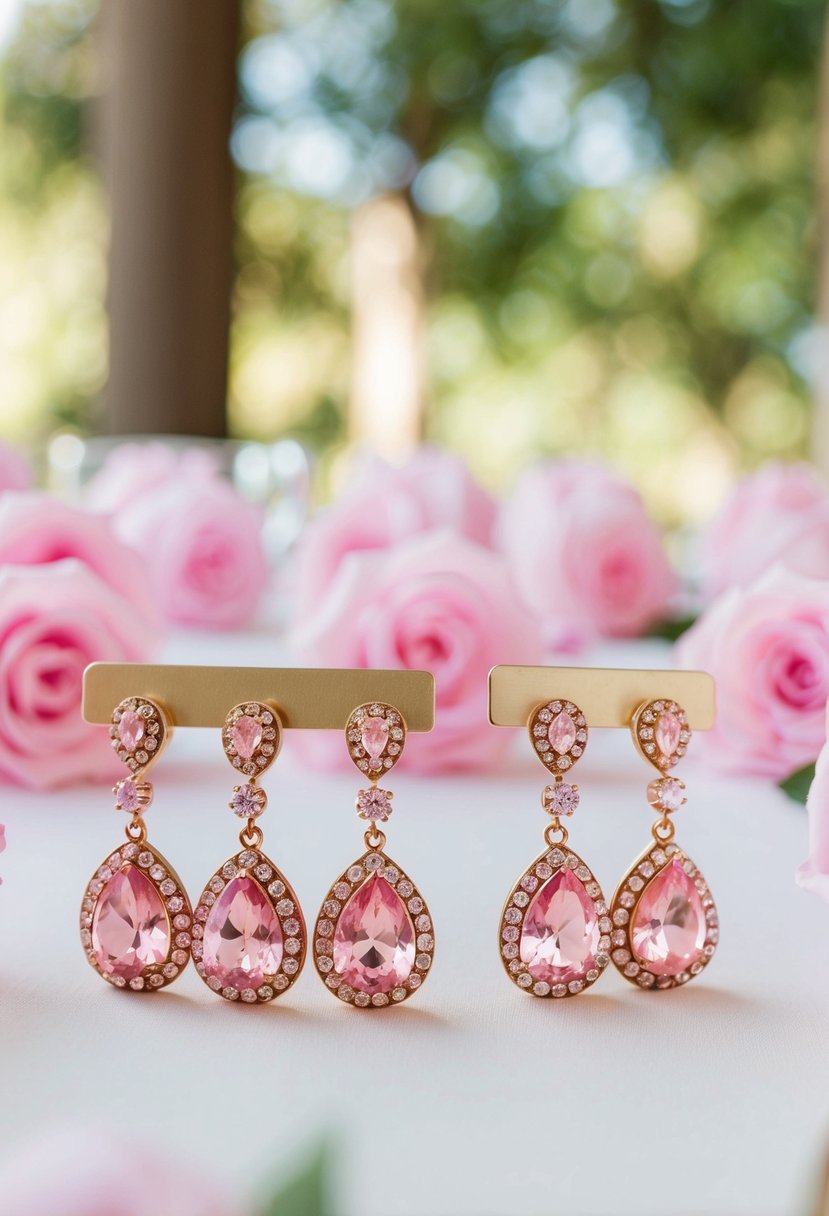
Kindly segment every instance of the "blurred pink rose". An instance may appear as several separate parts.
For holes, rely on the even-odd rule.
[[[10,492],[0,496],[0,565],[39,565],[71,558],[80,560],[101,579],[126,599],[151,622],[158,622],[158,615],[151,589],[147,585],[146,574],[132,549],[117,538],[110,523],[104,518],[44,494]]]
[[[649,518],[638,492],[623,478],[602,463],[579,460],[546,462],[522,474],[501,512],[497,534],[520,592],[544,622],[548,642],[555,647],[570,648],[599,635],[634,636],[668,614],[679,584],[665,553],[659,532]]]
[[[0,776],[36,789],[53,788],[89,777],[99,777],[120,771],[104,729],[83,723],[80,714],[82,675],[87,664],[96,660],[145,661],[157,637],[143,614],[78,560],[65,560],[44,565],[0,567]]]
[[[39,1132],[29,1145],[16,1148],[0,1168],[0,1216],[240,1216],[251,1209],[232,1202],[224,1190],[201,1169],[183,1164],[179,1156],[165,1157],[135,1142],[133,1136],[120,1136],[103,1126]]]
[[[0,823],[0,852],[4,851],[6,847],[5,826]],[[2,878],[0,878],[0,884],[2,884]]]
[[[0,443],[0,492],[8,490],[21,491],[28,489],[31,485],[33,480],[31,466],[25,455],[19,450],[4,443]]]
[[[268,569],[262,534],[262,510],[239,495],[222,477],[207,474],[197,465],[197,474],[161,482],[145,492],[136,491],[112,519],[118,536],[138,552],[162,613],[169,622],[226,630],[250,623],[267,583]]]
[[[423,772],[491,768],[510,741],[510,732],[493,730],[487,726],[487,672],[494,663],[538,663],[542,652],[537,622],[516,597],[503,562],[497,554],[452,533],[444,531],[415,536],[382,553],[356,552],[345,557],[316,614],[299,628],[293,639],[297,658],[321,666],[423,669],[432,671],[436,681],[436,723],[431,735],[411,735],[406,750],[406,770]],[[348,762],[341,739],[330,737],[323,752],[315,738],[312,755],[324,763]]]
[[[825,743],[818,757],[814,779],[808,794],[807,805],[809,820],[809,858],[797,869],[797,884],[829,901],[829,743]]]
[[[89,508],[97,511],[113,513],[128,507],[134,498],[174,480],[208,480],[219,473],[217,461],[203,448],[195,447],[177,448],[165,442],[130,443],[122,443],[112,449],[100,469],[90,480],[85,489],[84,501]]]
[[[717,723],[714,730],[699,737],[699,745],[723,771],[783,779],[815,759],[825,738],[825,714],[829,688],[829,581],[807,579],[776,566],[747,588],[725,592],[678,642],[676,655],[680,667],[709,670],[717,680]]]
[[[829,578],[829,493],[811,465],[771,461],[741,480],[719,514],[703,535],[701,557],[703,593],[710,600],[729,587],[747,585],[773,564],[779,562],[795,572],[819,578]]]
[[[465,463],[456,455],[423,446],[401,467],[394,467],[371,455],[361,454],[353,463],[347,488],[332,504],[318,514],[305,529],[300,540],[290,589],[296,615],[299,619],[316,610],[346,555],[355,552],[385,549],[417,533],[446,528],[486,547],[491,544],[496,509],[493,498],[473,480]]]

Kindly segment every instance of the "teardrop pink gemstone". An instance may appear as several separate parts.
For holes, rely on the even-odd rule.
[[[262,728],[252,716],[242,715],[234,724],[231,730],[231,738],[239,756],[245,759],[251,758],[262,741]]]
[[[681,724],[677,716],[672,711],[662,711],[658,717],[655,729],[655,741],[661,753],[669,757],[673,755],[680,741]]]
[[[93,948],[98,965],[103,972],[128,981],[139,976],[147,965],[164,963],[170,946],[170,923],[160,896],[146,875],[138,867],[127,865],[108,880],[100,893],[94,909],[91,931]]]
[[[520,942],[520,956],[534,979],[555,983],[564,983],[584,978],[587,972],[593,969],[600,935],[596,910],[581,881],[568,869],[558,871],[540,888],[529,905],[524,921]]]
[[[548,738],[553,748],[560,756],[569,752],[576,740],[576,726],[568,711],[562,711],[553,719],[548,729]]]
[[[414,963],[415,951],[413,925],[401,899],[385,878],[375,874],[363,883],[344,908],[337,923],[333,945],[334,968],[355,990],[369,994],[384,993],[404,983],[410,974]]]
[[[706,935],[706,921],[700,893],[678,859],[673,859],[646,887],[638,903],[631,924],[631,940],[636,957],[653,973],[659,975],[675,975],[685,970],[701,957]]]
[[[389,724],[387,720],[378,716],[369,716],[364,721],[361,733],[361,742],[371,760],[375,761],[379,759],[387,743],[389,731]]]
[[[223,987],[231,987],[241,991],[247,988],[256,988],[279,970],[283,954],[283,938],[278,918],[264,891],[255,880],[249,877],[237,876],[228,883],[212,907],[204,927],[203,944],[203,963],[207,976],[219,978]]]
[[[126,711],[122,715],[118,725],[118,736],[127,751],[133,752],[145,735],[145,726],[143,717],[135,711]]]

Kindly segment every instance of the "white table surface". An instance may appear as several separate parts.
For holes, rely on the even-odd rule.
[[[428,896],[436,927],[436,964],[422,991],[402,1008],[365,1012],[343,1007],[321,983],[310,960],[296,988],[272,1006],[247,1008],[213,998],[192,969],[162,994],[150,997],[112,991],[87,966],[78,941],[77,910],[85,882],[124,829],[107,788],[81,788],[51,796],[0,790],[9,846],[0,863],[0,1076],[0,1157],[53,1122],[102,1122],[155,1143],[170,1131],[196,1164],[245,1191],[329,1131],[337,1143],[337,1189],[341,1216],[691,1216],[774,1216],[801,1211],[829,1135],[829,908],[794,886],[794,871],[807,849],[805,813],[764,783],[724,781],[691,760],[683,767],[691,801],[678,817],[678,838],[705,872],[719,905],[723,941],[709,969],[686,988],[661,994],[639,992],[611,967],[588,994],[563,1001],[532,999],[506,981],[495,949],[499,912],[508,886],[541,847],[543,770],[517,742],[515,755],[496,776],[421,780],[396,770],[388,847]],[[357,777],[303,774],[293,760],[290,734],[278,763],[265,779],[271,801],[263,822],[266,849],[291,878],[310,922],[330,881],[361,849],[361,827],[352,809]],[[225,806],[232,776],[210,731],[180,732],[154,774],[156,801],[148,816],[149,837],[174,864],[192,894],[235,846],[238,823]],[[643,796],[648,773],[623,732],[596,731],[578,775],[584,801],[571,826],[571,844],[593,867],[609,896],[619,875],[646,844],[652,815]],[[249,662],[253,643],[234,639],[217,649],[198,643],[205,660]],[[195,644],[179,640],[169,658],[192,662]],[[48,971],[32,969],[32,947],[48,962]],[[109,1078],[101,1107],[101,1074]]]

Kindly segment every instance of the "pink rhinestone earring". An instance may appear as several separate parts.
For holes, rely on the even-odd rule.
[[[152,992],[176,980],[190,958],[192,912],[183,884],[167,860],[147,841],[143,815],[152,802],[153,788],[145,776],[162,753],[173,731],[169,718],[160,705],[143,697],[129,697],[113,710],[110,731],[112,746],[129,771],[127,776],[115,785],[116,808],[132,816],[126,827],[127,842],[109,855],[89,881],[82,902],[80,920],[81,942],[89,962],[103,978],[118,988]]]
[[[406,741],[406,725],[398,709],[386,704],[374,703],[361,705],[350,714],[345,731],[349,755],[361,774],[369,778],[370,788],[358,791],[356,806],[359,817],[370,824],[364,836],[366,851],[335,880],[324,899],[317,918],[314,949],[317,970],[327,987],[342,1001],[361,1009],[403,1003],[421,986],[432,966],[434,947],[433,927],[428,907],[410,877],[383,852],[387,838],[377,825],[389,820],[393,793],[378,787],[378,779],[399,761]]]
[[[515,883],[507,898],[499,926],[499,954],[508,976],[520,989],[538,997],[562,998],[578,994],[595,983],[609,962],[611,924],[601,887],[581,857],[567,847],[568,833],[560,819],[571,816],[579,804],[579,787],[563,779],[583,754],[588,740],[588,726],[583,712],[570,701],[558,699],[538,706],[528,719],[529,737],[535,753],[555,779],[542,791],[542,807],[553,819],[544,832],[546,847]]]
[[[195,908],[192,951],[197,972],[212,991],[226,999],[252,1004],[269,1002],[292,987],[304,964],[307,938],[305,924],[298,899],[282,873],[261,850],[263,834],[255,822],[267,806],[267,796],[256,780],[276,759],[282,743],[282,727],[275,708],[265,703],[251,702],[235,706],[227,716],[222,733],[223,750],[233,766],[247,781],[234,787],[229,808],[246,822],[240,834],[241,851],[228,859],[208,881]]]
[[[703,970],[715,952],[719,933],[716,907],[704,877],[684,851],[674,842],[675,828],[670,816],[686,803],[684,782],[666,774],[686,752],[691,735],[686,712],[670,698],[646,702],[635,711],[631,724],[634,742],[641,755],[661,774],[648,784],[647,800],[660,817],[652,826],[654,841],[636,860],[614,893],[611,911],[613,948],[611,957],[616,967],[627,979],[645,989],[665,989],[684,984]]]

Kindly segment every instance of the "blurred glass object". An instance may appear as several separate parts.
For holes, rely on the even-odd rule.
[[[302,530],[310,509],[312,462],[307,450],[295,440],[287,439],[268,444],[171,436],[131,436],[115,438],[83,438],[74,432],[61,432],[52,437],[47,447],[47,489],[70,501],[82,501],[84,488],[104,466],[111,454],[124,445],[162,445],[177,455],[191,451],[204,452],[219,473],[228,478],[240,494],[265,509],[264,535],[268,555],[275,562],[290,550]]]

